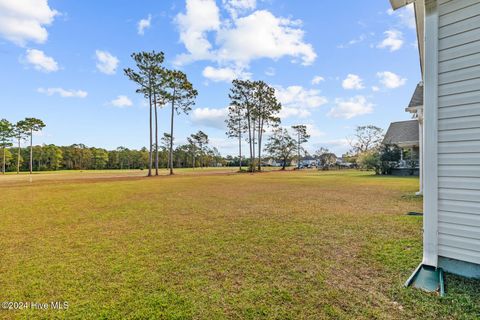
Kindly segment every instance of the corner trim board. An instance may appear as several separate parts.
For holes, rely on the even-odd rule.
[[[435,267],[438,267],[438,53],[438,22],[439,18],[438,13],[438,5],[437,1],[425,0],[425,60],[424,87],[425,91],[424,98],[424,172],[424,233],[423,242],[424,246],[423,255],[423,264]]]

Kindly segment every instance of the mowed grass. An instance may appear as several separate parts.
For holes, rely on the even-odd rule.
[[[414,195],[419,181],[413,178],[377,177],[365,172],[350,171],[336,172],[307,171],[273,172],[252,175],[212,170],[211,174],[182,174],[172,177],[145,178],[137,172],[120,176],[115,172],[49,175],[36,175],[32,184],[19,178],[0,177],[0,300],[36,302],[68,301],[69,307],[67,311],[41,310],[0,311],[0,318],[131,319],[465,319],[477,319],[480,315],[480,282],[447,275],[447,296],[443,298],[403,286],[404,282],[421,260],[422,217],[404,215],[409,211],[422,211],[422,201]]]

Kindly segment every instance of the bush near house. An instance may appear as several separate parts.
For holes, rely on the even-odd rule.
[[[358,156],[357,162],[360,168],[367,170],[374,170],[377,175],[382,175],[391,174],[393,169],[398,165],[398,162],[401,158],[401,150],[398,146],[394,145],[381,145],[378,149],[372,150],[367,151],[362,153]]]

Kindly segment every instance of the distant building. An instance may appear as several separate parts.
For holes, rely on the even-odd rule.
[[[409,120],[405,121],[395,122],[391,123],[386,133],[382,143],[386,145],[395,145],[402,149],[401,158],[396,168],[392,169],[392,175],[419,175],[419,157],[420,153],[419,130],[418,120]]]
[[[418,156],[419,164],[419,190],[416,195],[423,195],[423,178],[424,166],[423,168],[424,160],[424,151],[423,153],[424,145],[424,140],[423,117],[423,101],[424,89],[423,82],[420,82],[416,87],[416,88],[409,104],[409,106],[404,110],[413,114],[413,118],[417,119],[418,123],[419,131],[419,158]]]
[[[351,168],[355,167],[355,164],[346,160],[346,158],[342,156],[336,159],[336,165],[343,168]]]

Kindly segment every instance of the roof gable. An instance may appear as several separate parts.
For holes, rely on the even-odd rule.
[[[395,122],[391,123],[389,127],[382,143],[385,144],[394,144],[398,145],[413,144],[418,144],[419,140],[419,126],[417,120],[411,120],[405,121]]]
[[[408,106],[408,108],[412,108],[420,106],[423,106],[423,94],[424,90],[423,86],[423,82],[420,82],[416,87],[413,95]]]

